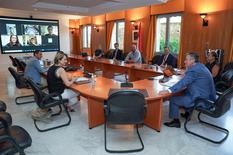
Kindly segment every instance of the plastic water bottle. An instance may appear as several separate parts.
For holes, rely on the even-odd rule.
[[[96,76],[93,72],[91,80],[92,84],[92,88],[96,87],[95,86],[96,80]]]

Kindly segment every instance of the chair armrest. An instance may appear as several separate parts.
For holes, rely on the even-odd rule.
[[[216,90],[216,94],[219,96],[223,94],[223,92],[217,91]]]
[[[19,152],[21,153],[21,151],[20,147],[17,143],[14,138],[9,135],[9,133],[4,134],[6,135],[1,135],[0,138],[0,144],[2,142],[6,142],[7,141],[11,143],[18,151]]]
[[[216,88],[222,85],[228,87],[228,84],[227,83],[223,81],[218,81],[220,82],[217,82],[215,86]]]
[[[6,131],[12,123],[12,118],[10,114],[6,112],[0,112],[0,128],[4,128]]]
[[[48,101],[47,100],[52,98],[53,97],[58,97],[60,101],[62,101],[62,97],[61,94],[54,92],[56,93],[47,94],[42,100],[42,102]]]
[[[48,86],[40,86],[40,89],[43,90],[48,88]]]
[[[194,102],[194,109],[199,107],[201,104],[202,103],[204,102],[205,104],[213,107],[213,108],[216,107],[215,102],[213,101],[201,98],[196,98]]]
[[[108,116],[110,111],[108,107],[107,102],[108,101],[104,100],[104,112],[105,116]]]

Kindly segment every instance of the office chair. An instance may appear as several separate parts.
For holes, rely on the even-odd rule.
[[[144,145],[140,136],[138,129],[138,125],[140,125],[144,123],[144,117],[146,112],[145,101],[144,97],[141,93],[131,90],[121,90],[123,91],[116,92],[110,95],[105,103],[104,107],[105,117],[104,133],[105,139],[105,149],[107,152],[114,153],[121,153],[138,152],[143,150],[144,149]],[[107,148],[107,133],[106,129],[108,124],[115,124],[113,125],[119,124],[124,125],[128,124],[132,124],[136,125],[137,134],[139,138],[142,147],[138,149],[128,150],[111,150]]]
[[[47,110],[50,108],[59,106],[59,110],[57,113],[53,113],[52,116],[52,117],[55,116],[60,115],[62,111],[62,105],[65,110],[65,112],[68,118],[68,121],[60,125],[43,129],[40,129],[38,125],[37,126],[37,121],[38,120],[34,119],[34,124],[38,131],[43,132],[55,129],[62,127],[67,126],[69,125],[71,121],[71,117],[65,105],[68,101],[68,99],[62,99],[62,97],[60,94],[54,93],[48,94],[42,91],[37,84],[36,84],[29,78],[25,78],[28,84],[29,84],[33,91],[34,92],[35,100],[39,108]],[[54,99],[53,97],[58,97],[58,99]]]
[[[188,119],[187,118],[184,124],[185,131],[193,135],[201,138],[210,142],[218,144],[222,143],[225,139],[226,140],[229,134],[229,131],[226,129],[221,127],[202,120],[200,117],[201,114],[204,114],[211,117],[216,118],[220,117],[226,113],[230,108],[231,104],[231,100],[233,96],[233,87],[232,87],[228,89],[224,92],[224,93],[220,95],[218,99],[214,102],[207,100],[199,98],[195,100],[195,104],[193,108],[193,110],[195,110],[199,112],[198,115],[198,121],[202,124],[206,125],[224,133],[225,135],[222,139],[218,140],[211,139],[205,136],[201,135],[196,132],[192,131],[188,128],[188,123],[191,119],[192,115],[193,112],[192,111]],[[208,105],[206,107],[202,106],[199,106],[204,103],[204,105]]]
[[[1,99],[0,101],[0,113],[2,111],[6,111],[7,108],[5,102],[4,103]]]
[[[8,67],[8,69],[12,76],[14,77],[16,86],[19,89],[25,88],[29,89],[29,87],[25,81],[24,79],[24,75],[21,73],[16,72],[16,70],[14,68],[10,67]],[[35,96],[33,95],[28,95],[24,96],[20,96],[15,98],[15,101],[17,105],[31,103],[35,102],[34,98],[33,100],[19,102],[20,99],[24,99]]]
[[[152,60],[149,61],[150,64],[154,65],[154,64],[158,65],[159,63],[159,62],[161,55],[157,54],[158,55],[153,56]]]
[[[216,85],[215,86],[218,93],[218,94],[223,92],[227,89],[231,87],[233,83],[233,62],[229,62],[231,63],[226,64],[224,68],[221,72],[220,76],[220,80],[216,82]]]
[[[141,54],[141,58],[142,64],[146,64],[146,62],[143,56]]]
[[[17,62],[16,64],[15,58],[13,58],[10,54],[9,57],[11,61],[13,66],[16,67],[17,67]]]
[[[25,155],[24,150],[25,149],[31,146],[32,140],[28,132],[23,128],[19,126],[14,125],[10,125],[12,124],[12,119],[10,114],[6,112],[0,112],[0,154],[3,155],[10,155],[14,154],[19,153],[19,155]]]
[[[17,70],[20,72],[24,72],[25,71],[26,63],[23,62],[16,58],[14,58],[17,65]]]
[[[87,57],[89,55],[85,52],[80,52],[80,55],[83,57]]]

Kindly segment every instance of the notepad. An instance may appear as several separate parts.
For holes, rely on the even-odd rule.
[[[91,82],[89,81],[91,80],[85,77],[78,77],[75,81],[76,84],[83,84]]]

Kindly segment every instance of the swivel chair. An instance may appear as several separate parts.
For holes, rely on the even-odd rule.
[[[16,67],[17,67],[17,64],[15,58],[13,58],[10,54],[9,57],[11,61],[13,66]]]
[[[3,155],[11,155],[17,153],[18,153],[21,155],[25,155],[24,150],[25,149],[31,146],[32,140],[28,132],[23,128],[19,126],[13,125],[12,124],[12,118],[10,114],[6,112],[2,111],[0,113],[0,154]]]
[[[37,126],[37,121],[39,120],[34,119],[34,124],[38,131],[43,132],[55,129],[62,127],[67,126],[69,125],[71,121],[71,117],[65,105],[68,101],[68,99],[62,99],[61,95],[56,93],[54,93],[48,94],[42,91],[37,84],[36,84],[29,78],[25,78],[27,82],[33,91],[34,92],[35,100],[39,108],[46,110],[47,110],[54,107],[59,107],[59,111],[57,113],[53,113],[51,116],[53,117],[54,116],[60,115],[62,111],[62,105],[68,118],[67,122],[63,123],[64,124],[57,125],[53,127],[49,127],[44,129],[39,128],[38,124]],[[58,99],[54,99],[54,97],[58,97]]]
[[[231,100],[233,97],[233,87],[227,89],[224,93],[220,95],[218,99],[214,102],[207,100],[199,98],[198,97],[195,101],[195,104],[191,113],[189,116],[188,120],[187,118],[184,124],[185,131],[193,135],[201,138],[210,142],[218,144],[222,143],[225,139],[226,140],[229,134],[229,131],[226,129],[216,125],[212,124],[201,119],[201,114],[203,114],[214,118],[218,118],[225,114],[230,108],[231,104]],[[196,132],[190,130],[190,129],[188,126],[188,122],[190,122],[192,115],[194,109],[195,112],[195,110],[199,112],[198,115],[198,121],[202,124],[206,125],[224,133],[224,137],[222,139],[218,140],[211,139]]]
[[[116,92],[110,95],[105,103],[104,107],[105,117],[104,133],[105,139],[105,149],[107,152],[114,153],[121,153],[138,152],[143,150],[144,149],[144,145],[140,136],[138,129],[138,125],[140,125],[144,123],[144,118],[146,111],[145,101],[144,97],[141,93],[131,90],[121,90],[123,91]],[[111,150],[107,148],[107,125],[110,124],[115,124],[113,125],[119,124],[121,125],[132,124],[136,125],[137,134],[139,138],[141,144],[141,148],[130,150]]]
[[[221,72],[220,76],[220,80],[216,82],[216,85],[215,86],[218,93],[218,94],[221,93],[222,93],[227,89],[231,87],[232,87],[233,83],[233,62],[229,62],[231,63],[226,64],[224,68]]]
[[[14,77],[16,86],[19,89],[25,88],[29,89],[30,88],[27,84],[24,79],[24,75],[21,73],[16,72],[16,70],[14,68],[10,67],[8,67],[8,69],[12,76]],[[32,103],[36,101],[34,99],[30,99],[35,95],[27,95],[25,96],[20,96],[15,98],[15,101],[17,105],[31,103]],[[26,99],[28,98],[31,100],[28,100],[20,102],[19,100]]]

